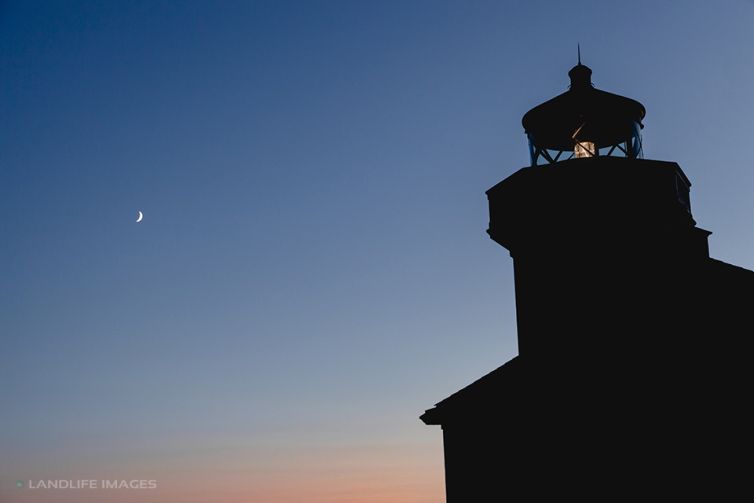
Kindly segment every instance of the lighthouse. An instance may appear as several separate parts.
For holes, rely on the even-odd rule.
[[[531,109],[522,118],[531,162],[488,190],[490,238],[509,252],[514,274],[519,356],[444,399],[421,415],[422,422],[442,427],[447,503],[520,501],[520,494],[594,495],[609,500],[631,493],[645,498],[662,490],[674,495],[698,495],[700,490],[750,489],[741,465],[730,452],[750,453],[752,363],[749,341],[754,334],[754,272],[709,257],[709,231],[697,227],[691,210],[690,181],[676,162],[646,159],[642,139],[646,110],[640,102],[595,88],[591,80],[592,70],[580,61],[568,72],[569,90]]]

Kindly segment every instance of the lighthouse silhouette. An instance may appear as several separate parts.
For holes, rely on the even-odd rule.
[[[726,492],[750,494],[749,474],[739,456],[751,455],[751,340],[754,336],[754,272],[709,257],[708,231],[698,228],[691,212],[690,181],[677,163],[644,159],[641,137],[645,110],[640,102],[594,88],[590,70],[579,61],[569,72],[570,90],[528,111],[521,120],[528,139],[531,163],[488,190],[490,218],[488,236],[510,252],[514,269],[519,356],[441,401],[420,417],[425,424],[442,426],[447,503],[520,501],[544,492],[552,496],[595,496],[608,501],[631,494],[646,499],[665,494],[674,496]]]

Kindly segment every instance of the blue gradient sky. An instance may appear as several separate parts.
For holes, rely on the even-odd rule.
[[[414,503],[436,501],[443,496],[441,430],[422,426],[417,415],[434,403],[516,355],[512,265],[507,253],[488,239],[485,190],[527,163],[527,148],[519,118],[531,107],[565,90],[579,41],[597,87],[638,99],[647,107],[643,143],[646,158],[678,161],[691,180],[693,213],[700,226],[711,231],[712,255],[754,269],[754,64],[754,1],[621,2],[462,1],[340,2],[1,2],[0,7],[0,258],[0,499],[7,501],[213,501],[358,502]],[[16,479],[112,477],[160,479],[160,495],[35,493],[12,488]]]

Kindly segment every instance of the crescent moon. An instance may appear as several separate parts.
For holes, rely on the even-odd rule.
[[[138,211],[138,216],[136,220],[136,223],[138,223],[142,221],[143,217],[143,213],[140,211]]]

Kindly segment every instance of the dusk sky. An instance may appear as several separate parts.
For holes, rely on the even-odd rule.
[[[566,90],[578,42],[596,87],[641,101],[647,109],[643,133],[645,158],[677,161],[691,180],[692,211],[699,226],[709,231],[712,256],[754,270],[754,1],[281,1],[0,1],[0,475],[0,501],[72,503],[425,503],[445,501],[441,429],[421,424],[421,412],[517,355],[512,262],[506,250],[488,239],[486,190],[528,163],[528,150],[520,119],[528,109]],[[19,479],[156,479],[157,490],[45,490],[15,487]]]

